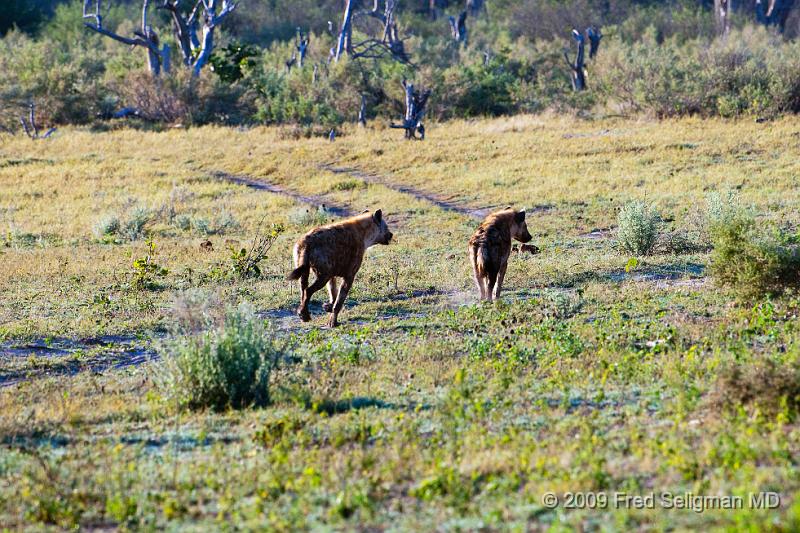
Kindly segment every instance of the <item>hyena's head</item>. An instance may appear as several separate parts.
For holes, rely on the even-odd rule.
[[[515,212],[511,227],[511,237],[525,244],[533,239],[528,230],[525,219],[526,214],[524,210]]]
[[[377,227],[372,243],[373,244],[379,244],[388,245],[390,242],[393,236],[392,232],[390,231],[386,222],[382,215],[382,210],[379,209],[373,213],[372,220]]]

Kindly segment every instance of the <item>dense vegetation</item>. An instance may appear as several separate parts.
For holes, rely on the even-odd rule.
[[[81,1],[61,1],[15,2],[0,21],[0,31],[8,30],[0,42],[0,127],[16,132],[24,104],[36,102],[41,124],[105,124],[120,108],[133,107],[140,113],[129,122],[156,124],[292,124],[323,132],[356,119],[363,94],[367,99],[367,118],[386,122],[402,112],[402,78],[433,90],[428,116],[439,119],[534,112],[549,110],[572,113],[724,116],[751,115],[762,119],[800,110],[800,46],[793,38],[797,32],[797,12],[790,17],[784,33],[757,24],[747,3],[740,6],[731,35],[715,38],[713,14],[707,2],[684,0],[657,2],[626,0],[594,2],[588,0],[508,2],[504,0],[488,1],[485,13],[467,19],[468,44],[457,43],[451,38],[445,14],[456,14],[462,5],[451,2],[434,21],[421,7],[429,2],[401,1],[398,25],[413,64],[402,64],[391,59],[327,62],[335,37],[327,25],[332,20],[334,32],[341,18],[340,2],[242,0],[240,6],[220,28],[212,64],[193,80],[174,56],[172,72],[156,80],[145,72],[146,53],[103,37],[83,27]],[[597,57],[587,62],[588,92],[573,92],[563,54],[566,47],[574,55],[571,27],[601,26],[604,37]],[[105,26],[126,33],[137,27],[140,2],[116,2],[105,16]],[[306,66],[287,69],[286,63],[294,53],[296,27],[311,34]],[[177,55],[165,10],[152,9],[151,20]]]

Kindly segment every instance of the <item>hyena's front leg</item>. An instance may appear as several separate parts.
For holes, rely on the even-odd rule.
[[[329,298],[329,302],[323,303],[323,310],[328,313],[332,312],[336,300],[337,294],[337,282],[335,277],[332,277],[328,282],[327,287]]]
[[[494,299],[496,300],[500,298],[502,287],[507,268],[507,263],[508,257],[503,261],[499,272],[498,273],[497,280],[495,288]]]
[[[352,285],[353,277],[349,278],[345,277],[339,290],[329,321],[329,327],[338,327],[338,315],[342,308]]]
[[[307,286],[308,280],[308,275],[306,274],[301,280],[302,295],[300,307],[298,309],[298,315],[302,321],[311,321],[311,316],[308,307],[310,300],[314,293],[324,287],[328,280],[320,275],[317,278],[311,286]]]

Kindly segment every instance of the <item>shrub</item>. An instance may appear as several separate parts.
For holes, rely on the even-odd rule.
[[[289,213],[288,219],[291,224],[302,228],[323,225],[329,221],[329,216],[323,205],[316,209],[306,208],[298,208]]]
[[[129,210],[124,221],[119,228],[119,234],[125,238],[132,241],[139,239],[144,233],[144,229],[147,223],[151,221],[152,217],[152,213],[150,209],[142,206],[137,206]]]
[[[731,363],[721,368],[714,390],[711,395],[711,402],[720,408],[735,410],[744,405],[754,405],[771,416],[787,409],[790,416],[795,416],[800,405],[800,363],[780,364],[773,360],[762,356],[756,360],[746,363]]]
[[[183,337],[167,345],[160,384],[168,396],[180,407],[194,410],[208,408],[219,410],[268,405],[270,398],[270,376],[286,347],[277,346],[274,333],[269,325],[256,318],[249,308],[242,306],[228,312],[222,326],[199,335]]]
[[[709,227],[713,248],[710,270],[719,285],[732,287],[742,300],[753,300],[768,294],[780,295],[788,286],[796,286],[800,280],[800,255],[796,246],[790,244],[790,237],[777,229],[762,225],[757,225],[754,216],[749,212],[742,209],[715,215]]]
[[[188,215],[184,214],[178,214],[173,218],[172,222],[175,227],[183,231],[186,231],[190,229],[192,225],[192,217]]]
[[[113,214],[107,214],[99,219],[95,224],[93,228],[93,232],[98,239],[114,235],[120,230],[120,222],[119,217]]]
[[[632,201],[623,206],[618,216],[617,244],[624,252],[636,255],[647,255],[652,253],[658,239],[660,222],[660,217],[656,209],[642,201]]]

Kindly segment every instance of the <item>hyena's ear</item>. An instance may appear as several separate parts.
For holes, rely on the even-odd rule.
[[[515,222],[519,224],[525,221],[526,212],[523,210],[518,212],[515,215]]]
[[[373,219],[376,224],[380,225],[382,220],[382,211],[383,210],[379,209],[373,214]]]
[[[505,210],[510,210],[514,208],[510,205],[509,205],[505,207]]]

